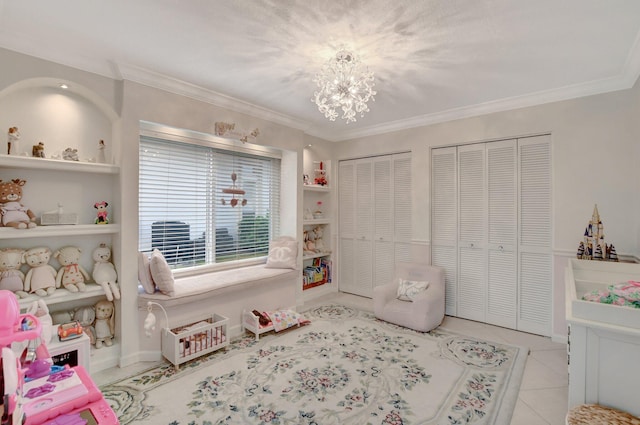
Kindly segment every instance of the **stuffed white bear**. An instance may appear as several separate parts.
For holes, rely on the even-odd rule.
[[[0,289],[8,290],[13,292],[20,298],[24,298],[29,295],[24,290],[24,284],[25,274],[19,269],[24,262],[24,255],[25,251],[21,249],[6,248],[0,250]]]
[[[102,287],[105,292],[107,298],[110,302],[115,298],[120,300],[120,292],[116,282],[117,282],[117,273],[113,264],[109,261],[111,257],[111,249],[105,244],[101,244],[93,252],[94,266],[92,274],[94,281]]]
[[[86,291],[85,280],[89,280],[89,275],[87,272],[79,263],[81,255],[81,251],[78,247],[68,246],[57,250],[53,255],[58,261],[62,267],[58,271],[56,278],[56,287],[63,287],[73,293]]]
[[[35,293],[40,296],[46,296],[52,294],[56,289],[56,271],[49,263],[51,255],[51,250],[46,247],[38,247],[29,249],[25,253],[25,262],[31,267],[27,273],[24,284],[24,289],[26,292]]]

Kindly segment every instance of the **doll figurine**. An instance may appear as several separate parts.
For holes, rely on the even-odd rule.
[[[97,211],[97,216],[95,222],[95,224],[109,224],[107,206],[109,205],[106,201],[102,201],[94,204],[94,207]]]
[[[20,138],[20,134],[17,127],[11,127],[8,131],[8,136],[7,155],[19,155],[18,146],[18,142]]]

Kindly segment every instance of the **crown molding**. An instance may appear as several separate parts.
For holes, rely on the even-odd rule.
[[[138,83],[156,88],[228,109],[241,113],[304,131],[308,130],[309,124],[303,121],[287,115],[241,100],[232,97],[209,89],[133,65],[122,63],[116,63],[118,72],[122,79]]]
[[[638,71],[634,70],[636,74],[630,73],[616,77],[544,91],[526,95],[502,99],[459,108],[450,109],[444,111],[381,124],[360,129],[335,133],[329,140],[335,142],[376,135],[467,118],[550,103],[632,88],[638,76]],[[640,70],[640,56],[636,67]]]

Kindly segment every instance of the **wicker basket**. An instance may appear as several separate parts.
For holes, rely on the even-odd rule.
[[[640,418],[635,417],[625,412],[615,409],[595,404],[586,404],[574,407],[568,412],[567,419],[567,425],[605,425],[640,425]]]

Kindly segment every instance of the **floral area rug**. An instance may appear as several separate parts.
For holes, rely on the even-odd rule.
[[[516,402],[528,350],[524,348],[490,342],[453,333],[441,328],[427,333],[419,333],[377,320],[369,313],[339,305],[327,305],[304,312],[310,325],[275,334],[264,334],[258,343],[250,334],[235,339],[226,350],[216,352],[182,365],[177,373],[169,363],[101,388],[106,398],[123,424],[217,425],[226,424],[328,425],[353,424],[509,424]]]

